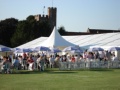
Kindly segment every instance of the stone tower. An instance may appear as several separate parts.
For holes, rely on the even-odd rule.
[[[56,26],[56,21],[57,23],[56,19],[57,21],[56,17],[57,19],[57,8],[55,7],[48,7],[48,15],[44,15],[38,14],[40,15],[35,15],[34,17],[36,21],[48,21],[50,25],[51,31],[53,30],[54,26]]]
[[[50,25],[52,30],[53,30],[54,26],[56,26],[57,14],[57,8],[52,7],[48,7],[48,16]]]

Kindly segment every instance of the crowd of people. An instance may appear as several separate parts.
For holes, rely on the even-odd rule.
[[[72,54],[67,53],[64,55],[56,55],[58,54],[48,56],[43,53],[42,53],[35,55],[23,53],[23,55],[15,55],[15,54],[8,56],[9,57],[4,56],[0,58],[0,66],[1,72],[6,73],[11,73],[13,69],[20,70],[31,70],[31,71],[35,70],[44,71],[44,68],[59,68],[59,62],[69,62],[76,63],[82,61],[94,60],[105,61],[117,61],[118,59],[115,55],[114,51],[113,53],[107,51],[95,52],[88,52],[87,49],[84,53],[80,54],[70,55]]]

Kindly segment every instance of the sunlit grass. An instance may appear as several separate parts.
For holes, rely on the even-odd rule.
[[[15,71],[14,74],[0,74],[0,90],[120,90],[120,73],[120,69],[96,69],[86,70],[68,71],[60,71],[57,69],[48,69],[43,72],[35,71]]]

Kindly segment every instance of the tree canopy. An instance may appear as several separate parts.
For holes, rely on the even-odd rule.
[[[33,15],[31,15],[27,17],[26,20],[22,20],[18,21],[18,19],[12,18],[10,18],[0,21],[0,44],[5,45],[11,47],[16,47],[20,45],[28,42],[42,36],[48,37],[51,33],[52,32],[51,29],[50,25],[48,21],[37,21],[35,20]],[[59,31],[61,35],[65,35],[65,31],[66,32],[64,28],[65,27],[60,27],[58,31]]]
[[[18,24],[18,20],[14,18],[11,18],[7,19],[0,21],[0,44],[8,46],[11,46],[10,38],[13,36],[14,32],[16,32],[17,24]]]

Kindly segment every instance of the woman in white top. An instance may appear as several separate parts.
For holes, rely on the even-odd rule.
[[[50,66],[50,68],[53,68],[54,66],[54,57],[53,59],[52,54],[49,58]]]
[[[113,53],[112,57],[112,61],[117,61],[118,59]]]

